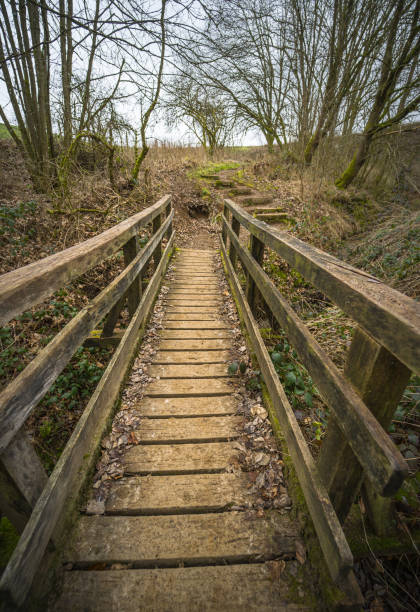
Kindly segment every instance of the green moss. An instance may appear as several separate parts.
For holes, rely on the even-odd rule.
[[[222,171],[236,168],[241,164],[237,163],[239,162],[228,161],[224,162],[218,162],[220,163],[210,162],[203,166],[197,168],[188,172],[187,176],[190,178],[201,178],[201,175],[206,174],[216,174]]]
[[[356,171],[356,157],[354,156],[347,168],[339,178],[335,182],[336,187],[340,189],[344,189],[348,187],[355,177],[357,172]]]

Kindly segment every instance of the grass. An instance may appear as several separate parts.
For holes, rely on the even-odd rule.
[[[200,178],[204,174],[216,174],[219,172],[226,170],[238,168],[241,164],[239,162],[231,161],[227,161],[223,162],[210,162],[193,170],[188,173],[189,178]]]
[[[0,124],[0,139],[6,139],[10,140],[12,138],[5,125],[1,123]],[[19,134],[19,129],[15,126],[13,126],[13,127],[17,134]]]

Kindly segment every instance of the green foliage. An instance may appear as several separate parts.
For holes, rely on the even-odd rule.
[[[24,227],[24,231],[22,231],[22,221],[34,216],[37,208],[36,202],[31,201],[27,202],[21,202],[13,207],[6,204],[0,204],[0,247],[11,245],[11,253],[14,257],[35,235],[36,231],[34,224],[29,225]]]
[[[6,517],[2,517],[0,521],[0,570],[3,570],[6,566],[19,540],[19,536],[14,527]]]
[[[199,167],[194,170],[189,172],[188,175],[189,178],[201,178],[201,175],[208,174],[216,174],[221,171],[226,170],[237,168],[240,164],[237,162],[229,161],[216,163],[210,162],[203,166]]]
[[[236,375],[239,369],[239,365],[238,362],[235,361],[228,365],[228,374],[229,376],[233,376]]]

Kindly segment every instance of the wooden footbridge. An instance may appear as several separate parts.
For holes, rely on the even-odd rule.
[[[220,251],[182,250],[175,255],[175,270],[170,279],[160,343],[149,372],[153,378],[138,406],[142,419],[136,435],[139,442],[124,454],[124,478],[114,482],[101,516],[81,513],[80,493],[90,478],[100,443],[109,424],[174,249],[173,214],[170,196],[92,239],[0,277],[0,325],[27,310],[123,248],[126,269],[79,312],[0,395],[1,510],[21,531],[19,542],[1,579],[0,590],[6,609],[34,609],[46,571],[59,577],[49,609],[65,611],[292,610],[317,609],[316,605],[295,597],[287,572],[272,571],[279,558],[287,566],[302,543],[297,525],[286,512],[245,512],[250,489],[248,473],[230,469],[241,425],[234,383],[226,377],[233,330],[219,312],[223,299],[215,269],[221,258],[253,354],[257,359],[266,390],[266,405],[276,437],[285,439],[331,579],[345,595],[341,605],[356,609],[362,603],[353,572],[353,558],[342,527],[362,484],[367,508],[379,520],[407,474],[407,465],[386,432],[411,371],[419,372],[419,305],[372,277],[299,240],[256,219],[232,201],[225,199]],[[103,321],[101,339],[119,341],[112,358],[49,479],[24,431],[25,421],[78,348]],[[265,247],[274,250],[357,323],[345,373],[338,371],[261,267]],[[312,457],[262,339],[253,314],[257,300],[263,300],[291,342],[331,412],[327,434],[317,463]],[[115,336],[114,327],[126,303],[132,319],[122,335]],[[150,227],[150,237],[144,249],[139,246],[138,231]],[[240,229],[249,234],[249,249],[241,245]]]

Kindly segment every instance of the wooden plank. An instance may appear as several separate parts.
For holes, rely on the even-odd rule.
[[[220,318],[219,311],[219,304],[215,304],[210,306],[184,305],[171,305],[169,302],[166,307],[166,312],[169,317],[172,313],[176,314],[193,315],[199,316],[202,314],[216,314],[218,318]]]
[[[296,550],[297,526],[283,515],[280,522],[277,512],[265,518],[249,517],[240,512],[229,512],[212,514],[163,516],[121,517],[100,516],[82,517],[77,523],[69,543],[69,549],[63,553],[66,562],[87,564],[101,562],[135,562],[137,567],[177,567],[180,563],[193,564],[214,563],[218,561],[232,562],[271,559],[281,555],[293,557]]]
[[[269,391],[273,407],[270,413],[274,429],[280,424],[284,436],[308,506],[326,563],[334,580],[344,580],[349,574],[353,564],[353,557],[340,524],[334,510],[297,421],[260,334],[244,294],[227,255],[223,241],[221,240],[222,253],[232,290],[238,303],[255,351],[263,377]]]
[[[216,303],[220,303],[220,294],[204,294],[200,293],[190,294],[184,294],[177,292],[170,291],[167,295],[168,301],[174,303],[174,302],[183,303],[194,303],[199,304],[203,302],[207,304],[209,302],[213,304]]]
[[[216,442],[214,443],[207,443],[164,445],[138,445],[130,448],[123,456],[124,474],[140,474],[165,475],[211,473],[225,472],[238,452],[234,447],[232,442]]]
[[[407,465],[396,447],[357,393],[318,344],[305,325],[298,317],[286,300],[261,268],[237,241],[236,246],[238,255],[246,268],[255,281],[268,306],[285,332],[300,358],[314,380],[321,394],[335,416],[343,432],[373,485],[383,495],[390,496],[399,489],[408,471]],[[236,239],[228,226],[227,231],[233,241]]]
[[[169,397],[192,396],[208,396],[227,395],[233,392],[234,389],[232,384],[218,378],[212,379],[205,378],[201,379],[164,379],[150,383],[145,390],[145,395],[152,397]]]
[[[391,423],[396,409],[410,378],[410,371],[389,352],[360,328],[356,328],[348,355],[345,374],[369,409],[378,420],[379,424],[387,431]],[[340,521],[343,524],[359,491],[364,475],[357,456],[352,450],[334,418],[330,417],[326,436],[322,445],[318,463],[318,467]],[[391,501],[378,496],[375,492],[369,493],[369,483],[366,483],[365,489],[367,496],[365,503],[370,521],[377,535],[382,536],[390,529]]]
[[[232,338],[232,330],[228,329],[164,329],[160,332],[160,336],[165,339],[204,339]]]
[[[211,612],[271,612],[276,611],[299,612],[313,609],[302,603],[291,603],[289,595],[289,585],[286,578],[288,573],[273,580],[273,569],[270,563],[251,564],[142,570],[110,571],[74,571],[65,573],[63,591],[54,609],[55,612],[68,612],[72,610],[89,610],[89,612],[101,612],[105,610],[123,612],[133,612],[133,602],[140,602],[143,609],[149,612],[174,612],[192,610]]]
[[[232,414],[236,414],[237,406],[233,396],[219,396],[217,397],[171,398],[150,398],[146,397],[142,399],[138,407],[142,416],[155,418],[159,418],[171,416],[176,417],[211,416],[216,416]]]
[[[253,218],[231,200],[225,200],[225,204],[235,216],[250,232],[275,251],[308,280],[324,293],[347,314],[358,323],[400,360],[410,369],[420,375],[420,303],[398,292],[367,273],[359,270],[308,244],[288,233],[270,228],[264,223]]]
[[[153,269],[156,270],[159,264],[160,260],[162,256],[162,244],[160,240],[159,243],[156,247],[153,254]],[[152,232],[154,235],[158,231],[162,224],[162,213],[156,216],[153,221],[152,228]]]
[[[190,350],[206,350],[204,351],[227,349],[231,348],[231,341],[223,338],[224,339],[207,339],[203,340],[195,339],[197,340],[191,339],[185,340],[175,339],[161,340],[159,347],[162,350],[177,350],[181,351]]]
[[[205,295],[216,296],[220,296],[220,288],[210,289],[193,289],[185,288],[187,289],[181,288],[176,288],[172,286],[169,295],[173,296],[180,295],[198,295],[202,296]]]
[[[136,235],[139,229],[153,220],[165,207],[170,202],[171,196],[167,194],[155,204],[95,237],[55,254],[11,272],[5,274],[0,277],[0,326],[20,313],[39,303],[55,291],[111,256],[125,244],[132,236]]]
[[[37,503],[0,581],[0,591],[20,606],[24,602],[47,545],[64,507],[69,508],[75,501],[86,474],[91,467],[95,452],[107,423],[109,415],[118,396],[122,382],[138,341],[138,334],[140,326],[149,313],[171,254],[174,236],[172,235],[159,265],[145,291],[140,304],[98,385],[57,463]]]
[[[105,508],[106,514],[131,515],[149,515],[199,513],[220,511],[228,509],[233,505],[243,505],[249,502],[249,489],[251,483],[247,474],[243,473],[237,475],[224,473],[218,474],[202,474],[138,477],[128,477],[112,483],[110,493],[107,499]]]
[[[226,441],[238,437],[240,433],[240,426],[243,422],[243,418],[238,416],[223,416],[219,417],[211,416],[212,417],[177,418],[143,419],[136,431],[136,436],[141,444],[171,444],[179,442],[189,442],[187,443]]]
[[[6,516],[15,528],[18,533],[22,533],[31,515],[31,507],[8,474],[8,473],[0,461],[0,511],[2,516]]]
[[[261,299],[261,295],[256,286],[252,275],[248,274],[246,288],[246,297],[249,304],[252,312],[255,313],[257,304]],[[255,236],[251,235],[250,240],[250,249],[251,255],[258,265],[261,266],[263,262],[264,256],[264,243],[257,239]],[[234,244],[232,240],[230,244]]]
[[[157,377],[161,379],[182,378],[205,378],[228,377],[228,372],[227,371],[228,367],[226,363],[220,364],[201,364],[199,365],[189,364],[153,365],[149,367],[148,372],[150,376]]]
[[[177,321],[181,323],[190,322],[213,321],[217,321],[217,322],[221,320],[220,316],[217,312],[211,313],[189,313],[185,314],[181,313],[173,313],[170,311],[164,318],[164,323],[173,322]]]
[[[153,358],[153,364],[198,364],[206,364],[225,363],[230,359],[230,355],[228,351],[168,351],[159,350]]]
[[[1,462],[11,478],[30,506],[33,507],[40,496],[48,478],[46,473],[35,450],[31,441],[23,430],[20,430],[13,439],[9,445],[3,452],[0,457]]]
[[[186,307],[193,306],[193,307],[197,305],[197,303],[204,307],[219,307],[221,303],[221,300],[200,300],[199,302],[196,300],[181,300],[177,298],[170,298],[166,300],[169,306],[180,306],[184,308]]]
[[[70,360],[76,350],[109,310],[126,291],[146,263],[157,243],[166,230],[171,218],[169,218],[154,237],[123,272],[119,274],[116,278],[73,318],[13,381],[0,393],[0,451],[6,448],[12,438],[22,426],[36,404],[42,399],[58,376]]]

